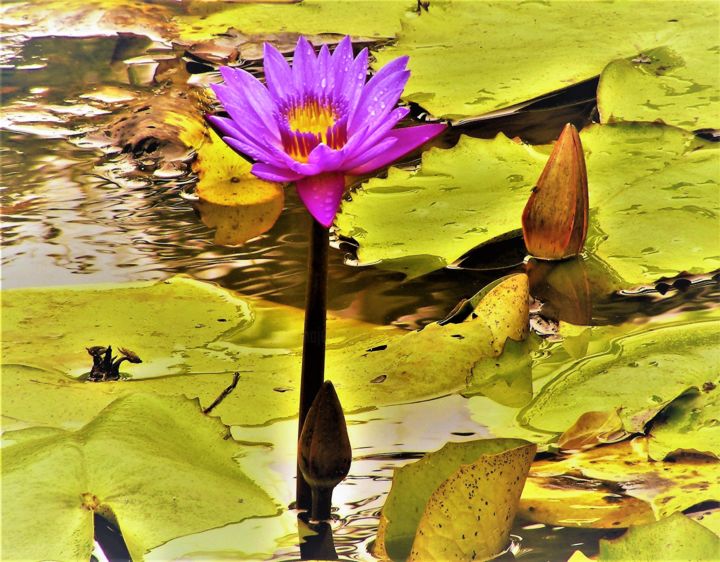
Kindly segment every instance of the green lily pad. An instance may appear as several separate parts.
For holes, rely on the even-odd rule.
[[[682,272],[703,273],[720,268],[720,252],[717,245],[717,230],[720,202],[716,195],[719,185],[720,148],[715,144],[697,139],[691,134],[674,128],[657,125],[621,125],[617,126],[593,126],[583,131],[582,140],[586,153],[590,191],[591,217],[594,227],[588,237],[586,248],[602,261],[629,285],[647,284],[662,277],[672,277]]]
[[[396,43],[378,52],[376,56],[378,68],[399,55],[410,55],[409,67],[412,74],[404,95],[405,100],[416,102],[437,117],[461,118],[481,115],[517,104],[597,76],[610,61],[636,54],[640,51],[663,46],[681,48],[697,39],[698,47],[709,49],[717,43],[715,34],[709,44],[701,38],[717,32],[718,4],[699,0],[679,3],[645,2],[641,5],[627,2],[584,3],[581,11],[573,2],[492,3],[457,0],[433,0],[430,10],[406,21]],[[710,80],[718,89],[717,58],[713,65],[707,67]]]
[[[142,560],[146,551],[177,537],[254,517],[264,517],[276,514],[279,508],[271,498],[241,471],[233,459],[242,449],[234,442],[225,438],[229,430],[216,420],[202,415],[196,402],[177,397],[173,398],[135,394],[116,401],[85,426],[77,431],[31,439],[6,448],[3,453],[3,557],[19,560],[88,560],[93,548],[93,511],[118,523],[134,560]]]
[[[674,400],[653,423],[649,439],[649,453],[652,458],[660,460],[674,453],[685,452],[705,454],[720,458],[720,392],[717,383],[709,380],[695,390]]]
[[[488,558],[500,552],[506,545],[524,480],[535,453],[535,446],[521,439],[492,439],[458,443],[448,443],[440,450],[426,455],[423,459],[395,470],[392,487],[382,512],[376,548],[379,554],[397,560],[425,560],[472,559],[471,553],[475,551],[477,559]]]
[[[667,405],[691,387],[700,388],[714,373],[714,369],[720,359],[720,347],[717,336],[719,321],[713,313],[697,313],[694,321],[658,323],[648,329],[610,340],[611,351],[588,356],[566,365],[519,415],[519,423],[541,430],[551,432],[563,432],[575,423],[585,412],[596,411],[599,403],[607,410],[616,409],[622,421],[624,429],[629,432],[641,432],[652,418]]]
[[[73,288],[8,290],[3,293],[3,422],[6,430],[38,425],[74,429],[90,420],[111,401],[128,391],[199,397],[204,408],[209,405],[230,382],[235,371],[241,374],[238,386],[213,412],[229,425],[254,425],[297,415],[303,323],[303,311],[246,298],[212,285],[181,276],[163,282]],[[332,380],[347,412],[441,396],[464,388],[476,361],[502,352],[495,342],[519,337],[527,331],[527,276],[514,275],[495,288],[478,306],[483,315],[464,323],[442,326],[432,323],[419,332],[409,332],[329,317],[326,377]],[[128,367],[132,379],[91,384],[77,377],[88,372],[91,362],[86,345],[128,346],[143,359],[143,364]]]
[[[356,37],[381,38],[394,37],[400,29],[402,19],[412,16],[417,4],[411,0],[385,0],[373,3],[371,9],[357,9],[357,4],[351,0],[304,0],[303,2],[283,4],[245,3],[222,5],[221,9],[211,6],[194,6],[188,14],[175,16],[174,20],[178,27],[180,38],[186,41],[197,41],[227,32],[229,28],[255,34],[281,32],[294,32],[310,35],[330,33],[352,35]]]
[[[507,340],[502,354],[496,357],[487,357],[479,360],[472,369],[472,375],[468,383],[468,389],[462,393],[465,397],[480,394],[486,396],[503,405],[511,407],[522,407],[531,401],[533,395],[532,380],[532,366],[531,351],[533,346],[529,339],[521,342]]]
[[[692,32],[692,40],[687,42],[678,51],[667,47],[653,49],[638,56],[612,62],[602,72],[598,89],[598,108],[602,122],[634,121],[661,122],[690,130],[719,127],[720,119],[720,97],[717,93],[720,88],[718,66],[717,30],[709,26],[699,26]]]
[[[700,524],[681,514],[677,513],[671,516],[653,523],[630,528],[626,534],[616,540],[600,540],[599,561],[621,561],[654,562],[658,560],[707,561],[717,560],[720,552],[720,538]]]
[[[527,395],[519,392],[526,382],[521,373],[526,361],[519,352],[521,347],[509,341],[515,352],[478,361],[468,382],[470,386],[461,393],[469,397],[468,407],[475,422],[485,425],[492,436],[521,438],[538,444],[539,450],[546,450],[550,444],[557,444],[566,449],[582,449],[617,441],[637,429],[627,429],[628,419],[633,421],[635,414],[622,408],[617,412],[618,404],[627,404],[637,409],[637,417],[653,418],[653,427],[659,427],[663,406],[691,387],[707,386],[701,375],[691,382],[680,377],[662,393],[663,399],[657,402],[658,394],[638,382],[635,367],[631,372],[630,385],[620,377],[618,369],[633,361],[620,354],[624,342],[631,342],[633,348],[652,333],[670,337],[691,327],[688,333],[703,332],[703,341],[712,338],[713,325],[717,323],[717,312],[696,310],[675,314],[671,319],[660,317],[641,323],[635,321],[605,326],[576,326],[561,321],[557,335],[561,341],[542,340],[539,346],[530,338],[530,370],[532,374],[531,387],[536,399],[523,409],[520,400]],[[542,409],[547,408],[548,423],[543,420],[539,410],[533,412],[534,424],[528,424],[526,412],[541,401],[547,399]],[[711,363],[704,365],[702,358],[691,355],[693,368],[712,370]],[[493,383],[487,396],[478,396],[478,384]],[[506,393],[492,394],[494,390],[509,390],[513,383],[518,391],[515,395]],[[672,380],[673,372],[664,369],[661,381]],[[588,370],[591,366],[600,378],[595,383]],[[584,376],[577,376],[578,369],[588,375],[588,382],[583,386]],[[563,392],[566,382],[572,397],[566,397]],[[708,410],[708,426],[712,425],[712,410]],[[598,396],[602,396],[602,412],[598,410],[600,403]],[[602,374],[603,366],[608,367],[608,372]],[[564,407],[570,407],[570,412],[564,413]],[[698,350],[704,345],[699,341]],[[512,372],[519,374],[516,380]]]
[[[650,124],[620,124],[588,127],[580,133],[586,156],[591,212],[586,252],[619,288],[652,283],[662,277],[671,277],[683,272],[704,273],[720,268],[717,246],[719,148],[713,143],[697,139],[690,133],[675,128]],[[419,171],[390,170],[387,179],[371,179],[344,206],[337,223],[342,233],[359,241],[358,257],[363,264],[386,260],[385,267],[391,267],[400,257],[427,256],[412,272],[420,275],[457,259],[471,248],[515,233],[520,227],[520,218],[525,204],[547,158],[547,147],[534,148],[514,143],[501,135],[491,141],[463,137],[457,146],[448,150],[433,149],[425,153]]]
[[[359,244],[358,257],[362,263],[372,263],[383,259],[385,268],[396,269],[394,260],[416,256],[423,256],[412,264],[411,276],[420,275],[449,264],[474,247],[492,240],[520,233],[521,215],[533,185],[541,173],[548,154],[509,139],[502,134],[491,141],[462,137],[454,148],[447,150],[435,148],[423,153],[421,169],[414,171],[390,168],[387,178],[374,178],[365,183],[350,202],[345,202],[336,223],[343,235],[354,238]]]

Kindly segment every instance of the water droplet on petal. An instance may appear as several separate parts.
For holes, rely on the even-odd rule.
[[[325,88],[327,84],[327,82],[326,78],[323,78],[321,81],[321,88]]]

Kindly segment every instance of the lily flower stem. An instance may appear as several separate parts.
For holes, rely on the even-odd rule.
[[[302,364],[300,394],[298,437],[299,437],[308,412],[324,380],[326,332],[327,283],[329,231],[316,220],[312,220],[308,259],[308,268]],[[312,492],[298,468],[297,472],[296,509],[310,509],[312,504]]]

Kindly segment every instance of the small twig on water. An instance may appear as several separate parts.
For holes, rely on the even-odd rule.
[[[238,383],[240,378],[240,372],[235,372],[233,376],[233,380],[231,384],[226,388],[223,391],[215,400],[212,404],[203,410],[203,414],[208,414],[217,406],[234,390]]]

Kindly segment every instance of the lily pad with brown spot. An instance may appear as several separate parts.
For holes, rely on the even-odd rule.
[[[284,190],[282,185],[262,180],[251,174],[252,165],[227,146],[216,133],[200,122],[177,115],[169,115],[168,120],[179,125],[182,131],[180,136],[185,144],[194,148],[198,154],[192,166],[198,177],[194,195],[198,198],[193,204],[206,226],[216,229],[214,240],[218,245],[239,245],[267,231],[275,224],[283,209],[284,203]]]
[[[382,511],[375,554],[397,560],[416,560],[462,560],[492,557],[506,546],[524,479],[535,452],[535,446],[521,439],[491,439],[459,443],[448,443],[441,450],[428,454],[419,461],[395,470],[392,487]]]

